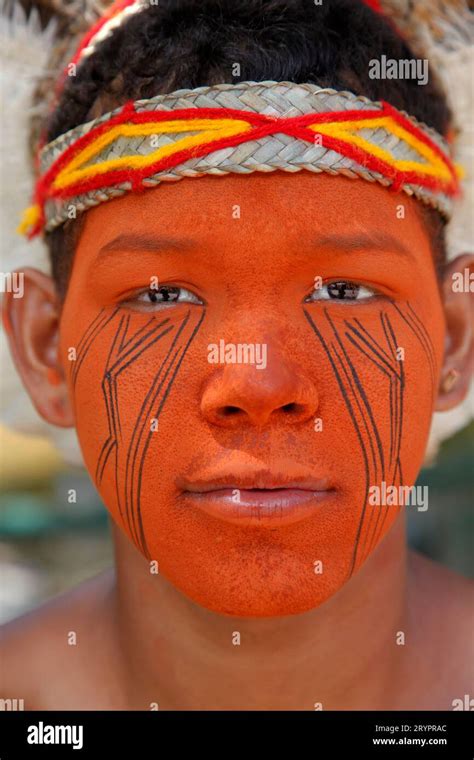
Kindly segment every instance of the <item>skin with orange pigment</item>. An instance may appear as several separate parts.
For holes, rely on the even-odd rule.
[[[354,183],[344,178],[297,173],[290,178],[278,171],[271,175],[184,180],[101,204],[87,213],[60,322],[60,357],[66,375],[79,439],[87,467],[112,518],[146,558],[158,561],[160,573],[194,602],[216,612],[241,616],[274,616],[296,614],[317,607],[333,595],[358,571],[393,525],[403,507],[367,505],[367,488],[381,483],[413,485],[421,467],[438,387],[445,332],[444,315],[427,235],[414,200],[361,181],[357,183],[357,206],[354,210]],[[229,466],[236,474],[248,466],[276,470],[285,476],[305,472],[328,481],[332,490],[313,513],[298,523],[261,525],[257,513],[251,525],[225,522],[202,512],[183,492],[184,481],[205,477],[212,469]],[[267,344],[267,367],[261,371],[251,364],[209,364],[208,346],[219,342]],[[318,276],[325,282],[343,281],[359,283],[376,295],[359,301],[309,300]],[[161,286],[180,287],[194,294],[202,303],[181,302],[163,309],[145,295],[156,277]],[[188,239],[159,251],[155,237]],[[405,207],[404,220],[396,212],[402,202]],[[324,572],[314,572],[319,560]]]
[[[51,385],[55,386],[59,385],[62,381],[62,379],[60,375],[54,368],[50,367],[47,371],[47,377],[48,381]]]

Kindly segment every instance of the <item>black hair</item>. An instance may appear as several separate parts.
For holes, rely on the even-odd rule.
[[[398,60],[417,57],[390,22],[358,0],[323,0],[321,5],[312,0],[160,0],[130,18],[109,37],[78,68],[76,76],[69,77],[59,102],[47,125],[46,136],[48,141],[78,125],[112,110],[130,99],[146,98],[180,89],[223,83],[270,80],[314,83],[324,87],[347,90],[375,101],[383,99],[445,135],[450,128],[451,116],[445,96],[431,70],[428,83],[420,86],[415,79],[374,79],[369,76],[370,61],[385,56]],[[65,294],[75,248],[82,226],[79,219],[68,223],[46,235],[55,280],[60,296]],[[444,224],[439,212],[419,204],[431,238],[437,269],[444,263]],[[240,73],[234,76],[236,62]]]

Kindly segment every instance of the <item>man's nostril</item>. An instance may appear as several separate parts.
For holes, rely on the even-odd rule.
[[[236,406],[226,406],[222,408],[221,412],[221,416],[230,417],[230,416],[234,416],[240,412],[243,411]]]

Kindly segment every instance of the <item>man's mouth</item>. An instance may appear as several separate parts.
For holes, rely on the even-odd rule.
[[[302,475],[298,477],[283,477],[268,470],[259,470],[236,473],[217,473],[210,479],[197,479],[181,481],[182,497],[185,503],[198,508],[213,517],[242,526],[278,527],[295,523],[314,515],[321,507],[322,503],[334,496],[336,492],[327,478],[318,478]]]

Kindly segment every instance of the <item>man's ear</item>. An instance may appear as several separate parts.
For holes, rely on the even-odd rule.
[[[49,423],[62,427],[70,427],[74,425],[74,417],[64,373],[58,355],[60,306],[52,279],[38,270],[28,268],[17,272],[14,276],[23,280],[23,287],[15,292],[5,292],[2,307],[3,324],[8,337],[11,352],[17,369],[35,407],[41,416]]]
[[[446,332],[445,351],[436,406],[436,411],[446,411],[458,405],[466,395],[473,375],[474,365],[474,255],[465,254],[458,257],[447,265],[443,281],[443,295],[446,323]]]

